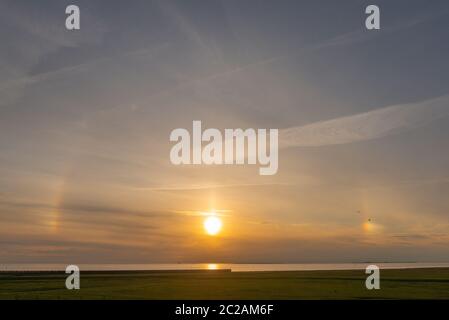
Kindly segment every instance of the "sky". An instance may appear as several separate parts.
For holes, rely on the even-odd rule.
[[[201,262],[252,263],[449,261],[449,40],[449,3],[445,1],[357,1],[262,1],[258,0],[120,1],[48,1],[0,0],[0,263],[116,263]],[[170,161],[170,132],[177,127],[191,129],[193,120],[200,120],[206,128],[279,128],[279,168],[276,175],[262,177],[252,165],[174,166]],[[65,6],[76,3],[81,9],[81,30],[65,30]],[[365,29],[365,7],[371,3],[381,7],[381,30]],[[204,217],[213,210],[224,223],[219,235],[209,236],[203,230]]]

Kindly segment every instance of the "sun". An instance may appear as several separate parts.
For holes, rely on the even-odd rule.
[[[217,235],[220,231],[222,227],[222,222],[218,217],[214,216],[208,216],[204,221],[204,228],[207,234],[212,236]]]

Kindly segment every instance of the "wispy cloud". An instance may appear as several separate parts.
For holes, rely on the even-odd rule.
[[[150,58],[168,47],[170,43],[167,42],[155,47],[143,48],[127,51],[123,53],[93,59],[77,64],[64,66],[58,69],[31,75],[25,75],[19,78],[11,80],[0,85],[0,91],[7,90],[48,80],[56,77],[92,69],[93,66],[103,63],[112,62],[116,59],[139,56],[146,56]]]
[[[347,45],[369,40],[380,35],[376,33],[357,30],[338,35],[319,42],[306,45],[298,50],[255,61],[242,66],[236,67],[197,79],[189,79],[174,86],[157,92],[156,95],[162,95],[190,85],[207,84],[214,80],[224,77],[231,76],[248,70],[252,70],[279,61],[323,49]],[[105,61],[113,60],[116,56],[90,60],[80,64],[64,66],[58,69],[33,75],[25,75],[1,84],[0,91],[22,88],[23,86],[48,80],[59,75],[64,75],[89,69],[95,64]],[[160,3],[161,9],[173,19],[188,36],[198,43],[202,49],[209,52],[209,47],[204,43],[199,34],[191,24],[182,15],[175,7],[165,4]],[[399,23],[391,27],[384,28],[383,33],[388,32],[394,32],[403,29],[409,28],[426,21],[435,18],[435,15],[427,15]],[[164,43],[163,45],[156,48],[146,48],[135,51],[126,52],[118,57],[127,56],[153,54],[158,51],[167,47],[168,43]],[[27,25],[26,30],[32,30],[34,29]],[[443,12],[437,16],[447,13]]]
[[[221,77],[228,76],[241,72],[277,62],[286,59],[294,58],[302,55],[329,48],[355,44],[366,41],[368,41],[376,37],[387,34],[410,28],[447,14],[449,12],[440,12],[439,14],[425,15],[419,16],[409,20],[399,22],[391,26],[383,28],[382,33],[374,32],[369,32],[363,29],[359,29],[341,34],[313,43],[305,45],[296,50],[291,51],[285,54],[281,54],[255,61],[245,65],[233,68],[229,70],[209,76],[204,79],[197,80],[200,82],[203,81],[207,82]]]
[[[157,3],[162,12],[167,16],[178,26],[180,30],[184,33],[200,47],[207,52],[210,50],[208,45],[204,41],[198,31],[193,25],[181,12],[175,5],[166,1],[158,1]]]
[[[290,185],[286,183],[245,183],[247,184],[241,183],[230,183],[228,184],[215,184],[197,185],[163,186],[136,187],[135,189],[141,191],[178,191],[201,190],[210,189],[225,188],[231,188],[258,187],[278,185]]]
[[[449,115],[449,95],[444,95],[439,97],[414,103],[395,105],[382,108],[367,112],[314,123],[302,126],[288,128],[280,131],[280,147],[310,147],[343,144],[375,139],[402,132],[427,124],[435,120],[445,117]]]

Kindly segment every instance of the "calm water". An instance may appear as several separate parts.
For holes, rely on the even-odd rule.
[[[269,271],[290,271],[313,270],[348,270],[365,269],[370,263],[351,263],[329,264],[229,264],[212,263],[208,264],[79,264],[81,271],[122,270],[203,270],[230,269],[234,272]],[[0,271],[54,271],[65,270],[66,265],[60,264],[0,264]],[[449,263],[373,263],[383,269],[429,268],[444,267],[449,267]]]

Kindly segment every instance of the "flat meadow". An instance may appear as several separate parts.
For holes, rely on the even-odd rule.
[[[366,275],[364,270],[314,271],[237,272],[226,270],[181,271],[93,271],[81,273],[81,290],[67,290],[65,286],[66,273],[60,272],[0,272],[0,299],[170,299],[366,299],[449,299],[449,268],[432,268],[430,269],[407,269],[381,270],[380,290],[367,290],[365,286]]]

